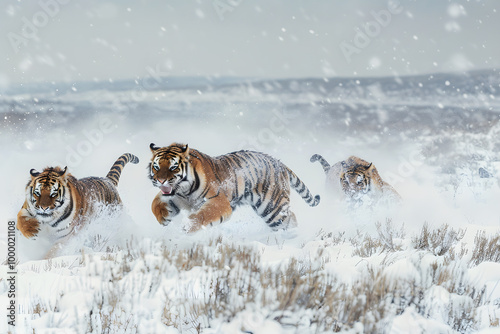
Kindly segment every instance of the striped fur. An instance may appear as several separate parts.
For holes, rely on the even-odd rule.
[[[157,147],[153,144],[150,145],[153,156],[148,168],[149,177],[154,185],[161,190],[153,200],[152,210],[159,223],[166,225],[183,209],[191,211],[190,219],[191,225],[184,228],[190,233],[210,224],[227,220],[236,206],[244,204],[250,205],[272,229],[285,228],[296,225],[295,215],[290,209],[290,188],[294,189],[311,206],[317,206],[320,200],[319,196],[313,197],[304,183],[286,166],[280,161],[262,153],[249,151],[239,151],[216,157],[209,156],[185,145],[175,143],[167,147]]]
[[[73,233],[77,227],[87,222],[93,214],[93,205],[97,203],[120,206],[121,200],[116,188],[123,168],[127,162],[138,163],[138,158],[131,154],[127,153],[121,156],[114,164],[105,178],[91,177],[77,179],[67,172],[67,168],[53,167],[45,168],[41,173],[34,170],[30,170],[31,178],[26,187],[26,199],[17,217],[17,227],[25,237],[30,238],[35,237],[39,232],[41,225],[45,225],[51,230],[54,240],[62,239]]]
[[[139,163],[139,159],[135,156],[129,153],[125,153],[116,160],[118,161],[115,162],[106,176],[106,178],[110,179],[113,184],[114,184],[115,188],[118,184],[121,173],[125,165],[130,162],[130,163],[137,164]]]
[[[311,157],[311,162],[320,162],[327,176],[327,185],[333,188],[339,185],[342,191],[344,198],[352,202],[361,202],[365,201],[372,204],[377,203],[383,197],[384,197],[394,202],[398,202],[402,199],[395,189],[381,178],[376,168],[373,164],[355,156],[351,156],[347,159],[331,166],[320,154],[316,154]]]
[[[310,162],[315,163],[313,162],[319,161],[323,168],[326,174],[327,173],[328,173],[331,167],[329,163],[320,155],[319,154],[315,154],[310,158]]]

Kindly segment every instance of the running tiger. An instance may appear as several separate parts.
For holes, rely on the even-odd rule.
[[[47,167],[42,172],[38,172],[33,169],[30,170],[31,178],[26,187],[26,199],[17,216],[17,227],[26,238],[32,238],[37,235],[42,225],[47,225],[58,245],[66,237],[74,233],[75,229],[88,222],[93,213],[93,205],[99,203],[110,205],[121,206],[121,200],[116,188],[120,178],[123,167],[129,162],[137,164],[139,159],[128,152],[118,158],[109,171],[105,178],[91,177],[77,179],[67,172],[67,166],[63,170],[59,167]],[[57,248],[53,248],[48,254],[52,256]]]
[[[251,151],[239,151],[216,157],[209,156],[185,145],[176,143],[166,147],[157,147],[152,142],[150,146],[153,156],[148,168],[148,174],[154,186],[160,189],[152,204],[152,211],[159,223],[166,225],[183,209],[190,211],[190,225],[183,227],[188,232],[194,232],[209,224],[223,222],[229,219],[235,207],[242,204],[250,205],[256,212],[274,230],[297,226],[295,214],[290,209],[290,188],[294,188],[309,206],[317,206],[320,200],[319,196],[313,197],[304,183],[291,170],[278,160],[265,154]]]
[[[340,188],[345,199],[353,204],[359,205],[364,204],[372,205],[377,204],[382,200],[387,200],[391,204],[400,202],[401,198],[394,188],[386,182],[382,180],[377,170],[373,164],[355,156],[351,156],[347,160],[339,162],[332,166],[319,154],[314,154],[309,161],[314,162],[319,161],[325,171],[327,178],[327,186],[333,190]]]

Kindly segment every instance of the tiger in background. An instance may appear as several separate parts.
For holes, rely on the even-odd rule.
[[[56,243],[47,256],[52,257],[60,246],[62,241],[67,239],[78,228],[89,221],[94,214],[94,205],[101,203],[108,206],[121,206],[121,200],[117,191],[117,187],[123,167],[129,162],[137,164],[140,159],[129,153],[125,153],[117,159],[105,177],[89,177],[78,179],[67,172],[67,166],[63,170],[59,167],[47,167],[42,172],[38,172],[34,169],[30,170],[31,179],[26,186],[26,199],[17,216],[17,227],[26,238],[34,238],[38,233],[42,225],[48,226],[52,239],[56,239]]]
[[[160,189],[152,204],[152,211],[160,224],[167,225],[183,209],[191,212],[188,224],[182,228],[187,232],[193,232],[213,223],[221,223],[229,219],[236,206],[244,204],[250,205],[261,218],[274,230],[295,227],[297,223],[294,213],[290,210],[290,188],[294,188],[310,207],[318,205],[320,198],[317,194],[314,198],[307,187],[290,169],[277,159],[263,153],[248,151],[239,151],[215,157],[210,156],[182,144],[174,143],[166,147],[157,147],[152,143],[150,148],[153,155],[148,168],[148,174],[154,186]]]
[[[327,177],[327,187],[333,191],[340,188],[343,198],[348,202],[356,206],[363,205],[375,205],[385,201],[389,204],[396,204],[401,202],[401,197],[395,189],[381,178],[375,166],[360,158],[355,156],[351,156],[346,160],[338,162],[332,166],[319,154],[314,154],[310,160],[313,163],[319,161],[323,168]]]

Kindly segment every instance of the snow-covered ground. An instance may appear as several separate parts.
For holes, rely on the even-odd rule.
[[[73,332],[80,333],[317,333],[336,331],[355,333],[492,333],[498,330],[500,315],[500,189],[498,179],[500,168],[500,76],[493,70],[460,75],[442,74],[398,78],[269,80],[226,78],[163,78],[155,90],[148,90],[141,81],[107,83],[43,84],[2,92],[0,99],[0,145],[3,159],[1,203],[0,259],[7,254],[7,221],[14,220],[24,198],[24,189],[31,167],[40,170],[49,165],[66,165],[75,177],[104,176],[119,155],[128,151],[140,157],[140,165],[126,165],[119,186],[125,212],[100,216],[67,245],[62,256],[48,261],[40,259],[49,246],[42,235],[35,241],[27,240],[18,233],[17,333]],[[241,149],[254,149],[273,155],[290,167],[322,200],[319,206],[311,209],[294,193],[291,204],[300,224],[296,230],[273,232],[248,208],[238,208],[229,222],[189,235],[182,233],[182,215],[167,227],[159,226],[149,208],[155,192],[145,172],[150,157],[149,144],[168,145],[176,140],[213,156]],[[401,208],[351,211],[326,191],[324,173],[318,163],[311,164],[308,159],[317,152],[333,164],[353,154],[374,163],[383,178],[394,186],[404,200]],[[0,305],[8,304],[7,265],[0,266]],[[0,332],[12,330],[2,315]]]

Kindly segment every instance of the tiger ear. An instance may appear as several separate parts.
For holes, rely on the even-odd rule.
[[[38,172],[34,169],[31,169],[30,172],[30,174],[33,178],[39,176],[40,174],[40,172]]]
[[[151,143],[150,146],[150,148],[153,153],[157,150],[161,148],[160,147],[156,147],[154,143]]]
[[[376,177],[380,177],[378,176],[378,172],[377,170],[373,164],[374,163],[370,163],[366,168],[365,166],[365,170],[367,174],[368,175],[372,178]]]
[[[65,174],[67,170],[67,166],[65,166],[63,170],[62,168],[62,170],[58,172],[58,174],[61,178],[64,174],[65,176]]]
[[[345,168],[346,166],[347,168],[347,163],[345,161],[341,161],[341,166]]]
[[[181,152],[187,154],[189,153],[189,148],[187,143],[185,146],[181,148]]]

